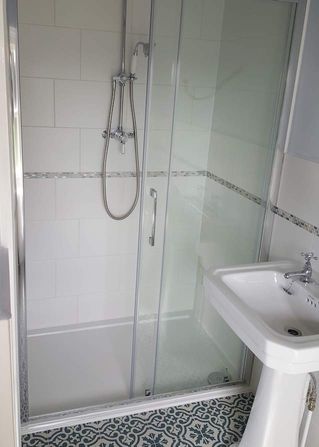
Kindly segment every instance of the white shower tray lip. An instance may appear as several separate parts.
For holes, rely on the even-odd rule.
[[[298,270],[302,267],[291,262],[283,261],[237,266],[210,271],[205,275],[204,282],[205,295],[207,299],[236,334],[259,359],[268,367],[287,373],[304,373],[319,370],[319,285],[314,283],[307,285],[297,281],[286,280],[283,275],[285,272]],[[301,330],[302,336],[289,335],[288,329]],[[290,294],[286,291],[292,283]]]

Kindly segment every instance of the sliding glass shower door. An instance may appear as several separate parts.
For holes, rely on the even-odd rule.
[[[259,0],[175,0],[170,2],[157,0],[154,4],[153,56],[149,82],[148,136],[145,161],[147,174],[144,186],[144,208],[142,234],[140,297],[136,334],[136,395],[165,393],[241,381],[245,370],[245,348],[208,302],[203,294],[203,277],[208,270],[235,264],[252,263],[258,260],[271,172],[284,90],[295,8],[291,3]],[[152,236],[156,202],[156,233],[154,246]]]
[[[242,380],[245,368],[246,349],[210,305],[203,294],[203,277],[209,269],[258,261],[265,210],[285,82],[295,7],[291,3],[263,0],[128,0],[126,49],[127,67],[137,43],[150,44],[150,53],[139,53],[134,91],[142,176],[139,206],[124,221],[113,221],[105,212],[102,189],[103,133],[111,100],[112,81],[121,64],[123,1],[59,0],[39,4],[20,0],[19,7],[20,70],[23,166],[24,195],[26,290],[26,314],[20,309],[21,316],[27,320],[27,333],[21,333],[28,346],[28,357],[22,348],[21,355],[28,367],[21,375],[23,419],[103,405],[139,397],[215,386]],[[124,146],[112,139],[107,177],[110,206],[119,215],[129,208],[135,193],[135,177],[132,139]],[[123,116],[126,131],[133,129],[126,101]]]

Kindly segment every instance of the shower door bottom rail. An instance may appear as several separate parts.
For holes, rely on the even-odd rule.
[[[94,422],[146,412],[176,406],[241,394],[249,393],[253,391],[250,384],[239,381],[212,387],[206,387],[195,389],[189,392],[182,392],[170,393],[144,398],[131,399],[127,401],[119,402],[67,411],[53,413],[42,416],[31,417],[28,422],[22,424],[21,431],[22,435],[40,432],[54,429]]]

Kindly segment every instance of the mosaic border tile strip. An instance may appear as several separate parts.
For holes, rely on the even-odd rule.
[[[24,435],[22,439],[22,447],[202,447],[206,446],[213,447],[227,447],[241,439],[246,426],[253,402],[253,395],[249,393],[221,398],[174,407],[96,422],[79,425],[32,434]]]
[[[319,227],[313,225],[294,215],[272,204],[271,209],[273,213],[295,225],[306,231],[319,237]]]
[[[193,171],[184,171],[186,170],[179,171],[175,170],[171,172],[173,177],[198,177],[203,176],[211,179],[225,187],[235,192],[257,204],[263,206],[267,205],[265,201],[259,197],[236,185],[216,175],[212,172],[203,170]],[[102,172],[29,172],[24,174],[24,179],[62,179],[71,178],[69,179],[78,178],[102,178]],[[127,178],[136,177],[135,171],[113,171],[106,174],[106,178]],[[147,171],[147,177],[168,177],[168,171]]]
[[[93,172],[28,172],[24,174],[24,179],[64,179],[71,178],[69,179],[78,178],[102,178],[102,173],[97,171]],[[171,172],[173,177],[190,177],[207,176],[207,172],[203,170],[195,171],[184,171],[186,170],[179,171],[175,170]],[[114,171],[106,173],[106,178],[121,178],[136,177],[135,171]],[[147,171],[147,177],[168,177],[168,172],[166,171]]]
[[[265,207],[266,205],[266,201],[259,197],[236,185],[216,175],[212,172],[207,171],[207,177],[210,178],[216,182],[235,192],[261,206]]]

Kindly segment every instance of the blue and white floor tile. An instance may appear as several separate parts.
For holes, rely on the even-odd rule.
[[[91,423],[23,436],[22,441],[22,447],[207,447],[227,447],[241,439],[249,416],[254,396],[250,394],[243,394],[201,402],[144,413],[99,422]]]

